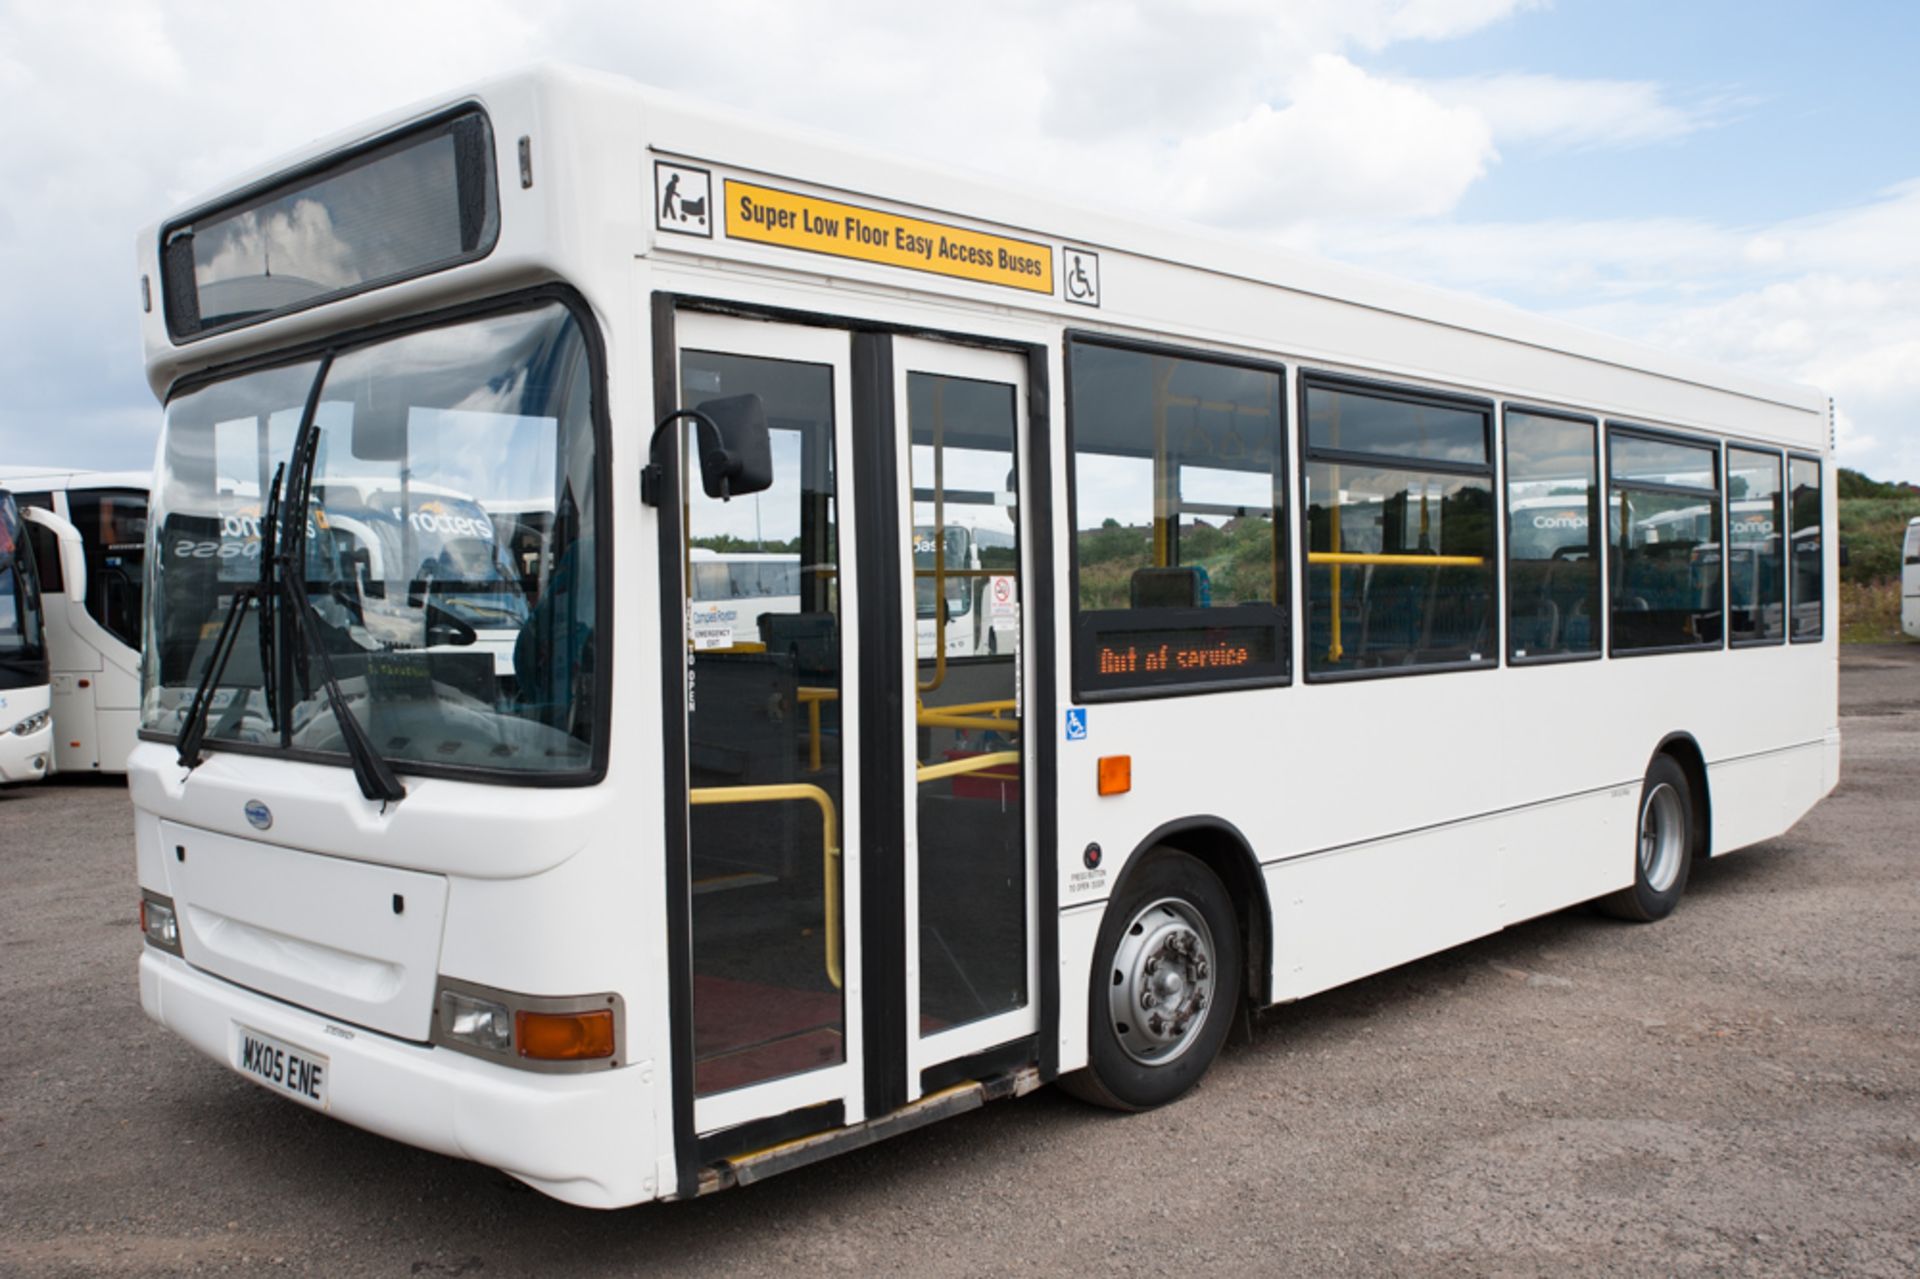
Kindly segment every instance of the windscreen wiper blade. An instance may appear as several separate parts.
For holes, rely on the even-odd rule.
[[[275,658],[274,605],[275,601],[274,582],[278,542],[278,518],[286,464],[283,460],[276,468],[269,491],[261,527],[261,567],[257,587],[260,599],[259,646],[262,691],[270,727],[278,733],[280,726]]]
[[[406,789],[385,759],[381,756],[348,704],[335,675],[330,656],[318,632],[320,621],[303,589],[283,572],[280,582],[300,652],[311,660],[317,658],[327,703],[340,729],[361,793],[369,800],[393,803],[406,797]]]
[[[190,771],[200,764],[200,748],[205,735],[215,689],[235,646],[239,621],[244,615],[247,604],[260,596],[257,584],[237,588],[229,605],[206,668],[196,690],[178,737],[177,761]]]
[[[319,396],[331,366],[330,356],[318,370],[294,449],[294,469],[285,491],[278,542],[279,584],[299,652],[309,660],[317,659],[327,702],[342,735],[358,786],[366,799],[395,804],[408,793],[351,710],[335,676],[330,655],[319,633],[320,620],[304,588],[304,549],[318,432],[316,420]]]

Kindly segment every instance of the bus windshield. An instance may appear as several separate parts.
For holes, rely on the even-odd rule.
[[[587,347],[569,310],[555,303],[347,348],[326,361],[264,369],[196,389],[172,401],[153,514],[158,530],[142,724],[149,732],[177,733],[236,591],[260,579],[264,510],[283,466],[282,501],[296,489],[292,455],[314,379],[320,377],[303,563],[311,642],[299,642],[283,605],[268,611],[269,633],[261,635],[262,609],[251,604],[214,698],[206,738],[334,755],[345,742],[322,684],[328,665],[375,746],[398,768],[567,773],[590,767],[595,739],[596,463]]]
[[[25,532],[25,525],[10,494],[0,489],[0,688],[31,687],[48,684],[48,663],[43,626],[42,608],[34,561]]]
[[[416,601],[431,593],[434,607],[477,631],[476,640],[493,651],[508,673],[513,646],[531,613],[526,592],[507,563],[492,519],[477,501],[431,485],[397,487],[337,480],[315,485],[315,505],[324,518],[335,545],[347,557],[358,618],[383,644],[424,644],[425,610]],[[371,588],[392,578],[411,583],[405,598]]]

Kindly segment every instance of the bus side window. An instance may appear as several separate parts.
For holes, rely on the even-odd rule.
[[[1596,421],[1511,409],[1505,412],[1508,647],[1513,660],[1598,655],[1600,639],[1597,618],[1600,610],[1599,503]]]
[[[1495,503],[1491,451],[1491,408],[1482,402],[1457,400],[1414,389],[1364,387],[1320,376],[1307,384],[1305,434],[1308,545],[1306,591],[1308,675],[1494,664]]]
[[[1793,642],[1818,641],[1824,635],[1824,558],[1822,533],[1823,501],[1821,486],[1821,463],[1815,458],[1795,456],[1790,461],[1790,531],[1791,551],[1790,634]]]
[[[59,553],[59,541],[53,531],[37,523],[27,522],[28,539],[33,549],[42,594],[63,593],[65,589],[64,576]]]

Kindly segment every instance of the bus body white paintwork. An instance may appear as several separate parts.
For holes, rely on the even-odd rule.
[[[47,775],[53,738],[43,599],[39,592],[33,552],[21,514],[10,493],[0,484],[0,785],[39,781]]]
[[[1920,516],[1910,521],[1904,538],[1902,558],[1902,629],[1909,636],[1920,640]]]
[[[698,298],[765,316],[799,314],[1044,352],[1051,485],[1023,505],[1064,525],[1069,506],[1063,334],[1085,330],[1284,363],[1290,402],[1300,368],[1351,374],[1737,439],[1827,459],[1824,525],[1835,509],[1824,397],[1491,305],[1195,231],[1157,229],[688,103],[604,76],[546,68],[383,117],[240,178],[230,191],[469,100],[490,114],[501,205],[499,243],[483,260],[176,345],[157,306],[143,318],[149,380],[157,395],[199,370],[389,319],[559,279],[583,295],[606,343],[615,561],[609,758],[602,783],[548,790],[413,776],[399,805],[365,802],[347,768],[215,750],[189,777],[165,740],[141,742],[131,760],[140,886],[182,902],[185,959],[146,948],[139,973],[146,1012],[226,1062],[241,1026],[329,1055],[332,1114],[402,1141],[491,1164],[567,1201],[604,1207],[688,1194],[688,1080],[675,1078],[661,756],[668,671],[686,660],[663,646],[658,614],[661,511],[642,505],[638,483],[656,403],[653,298]],[[1839,766],[1836,624],[1818,643],[1324,683],[1073,706],[1069,529],[1023,579],[1047,578],[1056,602],[1051,648],[1037,651],[1034,607],[1018,616],[1020,670],[1060,673],[1052,704],[1027,703],[1028,740],[1062,738],[1064,713],[1084,709],[1083,730],[1057,741],[1057,787],[1026,784],[1059,833],[1038,859],[1053,911],[1051,953],[1031,957],[1059,992],[1038,1025],[1040,1058],[1064,1072],[1087,1064],[1088,974],[1104,912],[1129,863],[1171,824],[1200,819],[1241,835],[1257,869],[1258,994],[1268,1004],[1294,1000],[1631,883],[1638,789],[1656,750],[1675,733],[1696,741],[1710,777],[1712,855],[1781,834],[1834,786]],[[709,171],[715,200],[729,176],[1098,255],[1098,305],[727,238],[685,240],[653,229],[657,160]],[[591,1075],[530,1075],[425,1044],[435,976],[539,995],[619,991],[629,1009],[618,1068]],[[175,855],[184,833],[221,847],[258,847],[307,887],[295,898],[264,876],[206,880]],[[857,998],[848,1000],[847,1061],[831,1092],[847,1125],[871,1121],[858,1064],[867,1050]],[[861,820],[852,787],[846,802],[847,972],[861,972]],[[821,1101],[803,1076],[701,1114],[746,1123]],[[440,904],[401,922],[321,905],[394,894],[401,882]],[[331,988],[268,943],[290,935],[312,956],[341,956]],[[1096,795],[1095,759],[1131,755],[1131,792]],[[160,281],[159,226],[141,236],[141,271]],[[1388,729],[1451,724],[1445,749]],[[1286,475],[1300,475],[1298,430],[1289,417]],[[855,620],[843,640],[848,672],[866,639]],[[269,834],[249,827],[250,803],[272,808]],[[1303,626],[1292,626],[1292,670],[1305,670]],[[846,487],[840,529],[854,528],[854,489]],[[1082,849],[1105,849],[1098,873],[1084,870]],[[515,180],[525,137],[532,184]]]
[[[137,495],[142,506],[151,481],[147,472],[93,472],[24,467],[0,467],[0,481],[22,494],[46,494],[51,505],[22,508],[28,520],[49,530],[58,549],[61,589],[45,595],[52,677],[54,772],[121,773],[135,742],[139,715],[140,650],[132,635],[116,634],[105,622],[104,583],[91,580],[104,572],[119,572],[107,563],[118,558],[112,549],[89,542],[89,532],[76,524],[71,494],[102,490]],[[144,571],[139,565],[113,585],[121,589],[138,588]],[[138,544],[145,536],[143,527],[129,533],[130,542]],[[117,610],[137,620],[138,605]],[[48,568],[41,568],[43,581],[52,577]]]

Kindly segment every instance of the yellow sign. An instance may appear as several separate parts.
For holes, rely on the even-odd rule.
[[[1053,293],[1052,252],[1049,246],[742,182],[725,180],[725,229],[728,237],[888,265],[1039,293]]]

